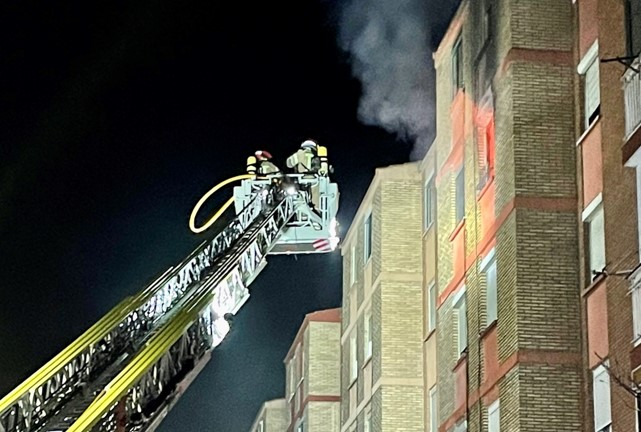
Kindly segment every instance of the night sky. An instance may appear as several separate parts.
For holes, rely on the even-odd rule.
[[[407,161],[413,144],[375,127],[362,125],[357,116],[361,85],[352,75],[349,59],[336,43],[342,2],[315,0],[268,2],[157,2],[18,2],[3,6],[3,44],[0,68],[0,315],[0,395],[4,395],[84,331],[125,296],[141,290],[145,284],[189,253],[203,238],[190,233],[187,224],[190,211],[199,197],[218,181],[244,171],[245,157],[261,148],[284,160],[307,137],[326,145],[342,195],[339,216],[344,234],[377,167]],[[340,254],[308,257],[274,257],[251,288],[252,297],[233,321],[231,334],[213,354],[213,358],[161,427],[161,431],[247,431],[263,401],[284,396],[284,357],[306,312],[341,305]],[[437,41],[453,8],[434,4],[430,13],[432,45]]]

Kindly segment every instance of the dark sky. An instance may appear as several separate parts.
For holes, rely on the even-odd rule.
[[[337,1],[306,0],[273,2],[182,2],[157,0],[144,2],[17,2],[2,6],[3,59],[0,65],[0,304],[0,396],[6,393],[59,351],[129,293],[137,292],[155,275],[183,258],[203,239],[191,234],[186,224],[192,207],[202,194],[220,180],[243,171],[246,156],[260,147],[283,159],[309,136],[328,146],[342,194],[340,218],[345,231],[372,177],[374,167],[407,161],[411,146],[376,128],[359,125],[356,114],[361,85],[351,77],[349,62],[336,46]],[[328,256],[274,258],[252,287],[252,298],[234,320],[231,334],[214,354],[211,362],[165,421],[161,431],[247,431],[262,401],[284,395],[284,372],[282,360],[306,312],[340,305],[340,255]],[[436,39],[450,10],[435,10]]]

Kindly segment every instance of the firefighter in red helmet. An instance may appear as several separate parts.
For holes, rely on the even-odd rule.
[[[258,175],[265,175],[278,173],[280,171],[276,165],[271,162],[272,156],[269,152],[263,150],[259,150],[255,152],[255,156],[258,163],[258,167],[257,172]]]

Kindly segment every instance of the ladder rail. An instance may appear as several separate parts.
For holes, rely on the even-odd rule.
[[[109,312],[100,320],[51,360],[28,378],[15,389],[0,400],[0,432],[18,432],[34,430],[42,424],[66,402],[77,391],[80,384],[98,373],[125,350],[129,343],[154,327],[154,323],[168,312],[189,289],[193,281],[201,278],[211,271],[216,260],[232,247],[262,210],[262,203],[254,199],[214,239],[204,242],[177,266],[171,268],[135,296],[128,297]]]
[[[68,432],[88,431],[97,426],[97,430],[106,431],[115,430],[116,415],[114,411],[123,397],[129,394],[129,412],[141,412],[160,397],[165,389],[177,375],[189,372],[181,369],[187,361],[193,361],[193,365],[222,341],[222,338],[214,338],[213,323],[228,313],[235,313],[250,296],[246,284],[255,277],[255,272],[262,270],[261,263],[281,233],[282,229],[294,214],[293,200],[289,197],[282,200],[269,216],[258,222],[255,230],[249,229],[247,234],[231,252],[229,257],[224,257],[217,270],[205,280],[177,315],[161,329],[112,381],[68,430]],[[164,401],[162,401],[144,422],[149,422],[155,413],[159,412]],[[198,351],[192,352],[185,348],[195,346]],[[104,423],[99,424],[102,418]]]

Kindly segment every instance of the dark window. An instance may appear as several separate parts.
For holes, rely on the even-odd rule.
[[[480,29],[481,43],[481,51],[487,45],[489,41],[492,36],[492,13],[491,6],[487,5],[483,5],[481,17]]]
[[[625,0],[626,23],[627,49],[627,56],[639,56],[641,49],[641,0]]]
[[[463,71],[463,65],[462,42],[460,36],[454,45],[452,56],[452,68],[453,90],[453,97],[457,95],[458,90],[464,88]]]

